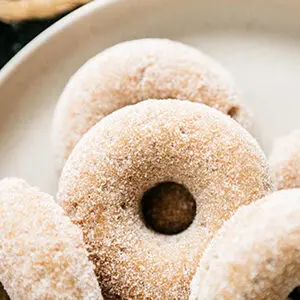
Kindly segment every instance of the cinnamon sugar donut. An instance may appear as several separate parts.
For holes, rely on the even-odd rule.
[[[274,144],[272,152],[269,159],[269,162],[276,186],[278,190],[283,189],[296,188],[300,188],[300,129],[294,131],[287,135],[277,139]]]
[[[190,300],[217,300],[230,300],[234,299],[249,300],[266,300],[299,299],[300,294],[296,287],[300,285],[300,198],[300,189],[292,189],[279,191],[245,207],[240,208],[236,214],[223,226],[207,248],[200,262],[199,268],[192,282]]]
[[[50,0],[52,1],[44,0],[20,0],[16,1],[12,0],[0,0],[0,20],[4,22],[15,22],[37,18],[46,18],[53,17],[57,14],[60,14],[66,11],[68,11],[76,7],[85,3],[89,2],[89,0]]]
[[[53,138],[54,148],[58,169],[62,168],[71,151],[84,133],[105,116],[122,107],[148,99],[187,99],[191,101],[203,103],[213,107],[231,116],[247,129],[251,129],[251,121],[231,76],[217,62],[191,47],[178,42],[162,39],[144,39],[124,42],[107,49],[91,59],[73,75],[63,92],[60,98],[55,112],[53,130]]]
[[[0,181],[0,280],[6,292],[11,299],[28,299],[32,300],[61,299],[76,299],[97,300],[102,299],[100,289],[95,276],[92,263],[88,259],[88,255],[84,246],[80,230],[74,225],[49,195],[40,192],[29,186],[21,179],[10,178]]]
[[[208,242],[216,231],[235,211],[242,204],[247,204],[269,193],[272,187],[264,155],[253,137],[236,122],[222,113],[205,105],[188,101],[170,100],[148,100],[135,105],[125,107],[104,118],[87,133],[75,147],[63,170],[59,185],[58,199],[73,222],[82,228],[87,248],[96,267],[96,271],[104,296],[108,299],[187,299],[189,294],[189,284],[196,270],[198,262]],[[177,195],[191,194],[196,204],[193,222],[186,224],[186,229],[176,234],[165,234],[152,228],[143,215],[141,205],[151,190],[161,184],[170,182],[179,185],[188,192]],[[167,194],[164,188],[159,197]],[[187,208],[184,213],[189,214],[191,209]],[[181,221],[186,220],[186,214]]]

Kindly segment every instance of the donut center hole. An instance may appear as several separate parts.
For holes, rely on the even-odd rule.
[[[163,182],[147,190],[143,196],[141,202],[141,211],[144,222],[147,227],[159,233],[170,235],[177,234],[184,231],[190,226],[194,219],[196,214],[196,203],[194,198],[187,188],[183,185],[172,182]]]
[[[300,300],[300,286],[298,286],[289,294],[288,299],[296,300]]]
[[[10,300],[10,299],[8,295],[4,289],[3,285],[2,285],[0,281],[0,300]]]

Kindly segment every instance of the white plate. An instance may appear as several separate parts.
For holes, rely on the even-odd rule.
[[[9,176],[19,176],[24,178],[31,184],[38,186],[45,192],[56,193],[57,178],[54,169],[49,136],[53,109],[60,93],[71,75],[89,58],[105,48],[124,40],[146,37],[165,37],[186,42],[202,50],[218,60],[231,71],[244,92],[245,98],[254,111],[258,127],[261,133],[263,148],[268,152],[275,137],[286,133],[293,128],[300,127],[300,2],[296,0],[184,0],[113,0],[94,2],[72,13],[47,30],[27,46],[0,71],[0,99],[1,103],[0,118],[0,177]]]

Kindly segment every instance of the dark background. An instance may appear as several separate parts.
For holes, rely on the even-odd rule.
[[[51,19],[43,20],[34,20],[26,21],[15,23],[7,24],[0,21],[0,68],[12,57],[25,45],[36,36],[45,29],[52,24],[64,15],[59,16]]]

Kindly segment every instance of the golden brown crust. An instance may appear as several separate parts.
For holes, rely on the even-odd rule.
[[[276,188],[279,190],[283,189],[296,188],[300,188],[300,130],[294,130],[289,134],[277,139],[274,144],[272,152],[269,159],[269,163],[271,168],[272,174],[275,180]]]
[[[0,280],[9,297],[14,300],[29,299],[33,300],[66,299],[97,300],[103,299],[94,272],[92,263],[88,259],[88,255],[85,249],[81,233],[78,227],[72,224],[59,205],[48,195],[40,192],[29,186],[21,179],[10,178],[0,181]]]
[[[149,99],[185,99],[206,104],[230,115],[247,129],[251,129],[251,121],[234,81],[224,68],[211,58],[205,55],[196,49],[178,42],[161,39],[145,39],[124,42],[107,49],[91,59],[76,72],[70,80],[61,96],[56,109],[53,125],[53,140],[58,169],[61,170],[72,149],[82,136],[90,128],[104,117],[117,109]]]
[[[169,100],[148,100],[135,105],[125,107],[109,115],[90,130],[76,146],[64,168],[59,184],[58,199],[73,222],[81,226],[90,256],[94,262],[104,295],[111,299],[187,299],[189,292],[189,285],[202,253],[211,237],[222,224],[224,220],[228,219],[241,204],[247,204],[269,193],[272,187],[264,155],[255,140],[239,124],[220,112],[207,106],[189,101]],[[140,199],[145,191],[159,182],[172,181],[186,186],[195,199],[197,206],[197,213],[193,222],[185,231],[177,235],[167,235],[159,234],[147,228],[140,217]]]
[[[5,22],[18,21],[35,18],[43,18],[50,17],[55,15],[72,9],[91,0],[47,0],[0,0],[0,20]]]
[[[223,226],[207,248],[200,262],[199,268],[191,286],[192,291],[190,300],[230,300],[234,299],[249,300],[278,300],[287,299],[289,294],[300,284],[300,217],[300,189],[278,191],[248,206],[241,207],[236,214]]]

